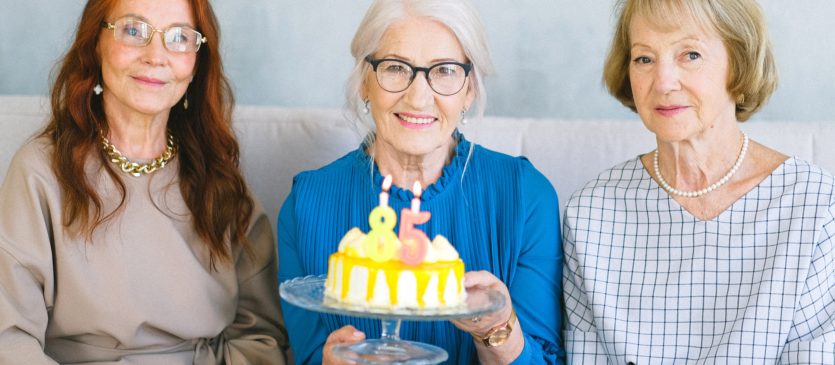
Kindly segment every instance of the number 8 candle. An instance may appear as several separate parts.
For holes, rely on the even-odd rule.
[[[365,239],[364,248],[367,255],[373,260],[377,262],[381,262],[391,260],[396,256],[397,245],[397,236],[392,232],[397,220],[395,211],[388,204],[388,191],[391,186],[392,180],[391,175],[387,175],[383,182],[382,191],[379,196],[379,205],[372,210],[369,215],[369,222],[371,229]]]

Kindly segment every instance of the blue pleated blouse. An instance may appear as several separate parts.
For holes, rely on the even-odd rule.
[[[421,198],[421,210],[431,212],[431,219],[425,224],[417,226],[431,238],[443,234],[459,252],[467,271],[484,270],[491,272],[508,286],[525,338],[524,350],[514,363],[562,363],[564,356],[561,334],[562,254],[557,194],[549,181],[524,157],[511,157],[471,143],[457,133],[458,142],[454,156],[437,182],[425,188]],[[364,148],[360,147],[321,169],[299,173],[294,179],[292,190],[281,209],[278,223],[279,280],[283,281],[301,276],[326,274],[328,256],[336,251],[342,236],[353,227],[369,232],[368,214],[377,204],[383,178]],[[379,320],[315,313],[292,305],[282,300],[282,309],[296,363],[321,363],[323,345],[329,333],[349,324],[366,333],[367,338],[380,338],[381,324]],[[402,339],[432,344],[447,350],[450,364],[473,364],[478,362],[473,338],[446,321],[424,322],[404,321],[399,332]],[[389,204],[397,212],[409,205],[413,195],[410,190],[393,186],[390,192]]]

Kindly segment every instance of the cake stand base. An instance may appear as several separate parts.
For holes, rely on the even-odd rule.
[[[378,339],[373,339],[352,345],[343,345],[334,347],[333,351],[335,355],[343,359],[352,361],[358,364],[376,365],[389,364],[417,365],[420,364],[437,364],[444,361],[448,358],[447,352],[438,347],[422,343],[402,340]]]

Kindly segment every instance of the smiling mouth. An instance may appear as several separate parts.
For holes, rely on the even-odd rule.
[[[161,86],[165,85],[165,82],[157,79],[144,77],[135,76],[132,78],[142,84],[153,86]]]
[[[665,106],[663,107],[659,107],[655,108],[655,111],[660,114],[666,116],[671,116],[679,113],[682,112],[688,108],[687,106]]]
[[[402,121],[410,124],[419,125],[428,125],[434,122],[437,119],[433,117],[418,117],[410,116],[398,113],[394,114]]]

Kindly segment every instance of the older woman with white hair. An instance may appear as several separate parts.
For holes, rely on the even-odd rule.
[[[473,6],[465,0],[378,0],[371,5],[352,42],[352,53],[357,63],[347,91],[348,103],[368,130],[366,140],[355,150],[321,169],[300,173],[281,211],[278,224],[281,281],[300,276],[326,274],[328,256],[336,250],[342,235],[354,226],[368,232],[368,213],[376,205],[384,174],[394,177],[389,203],[396,211],[408,205],[414,194],[408,190],[416,181],[427,187],[420,197],[422,210],[431,211],[432,219],[421,227],[429,237],[442,233],[455,246],[469,271],[464,278],[465,286],[492,287],[507,297],[504,308],[475,320],[404,323],[400,331],[401,338],[441,346],[449,355],[449,363],[561,363],[563,354],[559,336],[562,257],[559,231],[557,194],[547,179],[526,160],[490,151],[465,139],[457,129],[468,110],[475,110],[475,118],[483,114],[485,94],[482,78],[492,69],[482,26]],[[341,363],[332,353],[333,345],[353,343],[380,335],[380,321],[314,313],[289,305],[283,306],[294,355],[298,363]]]

